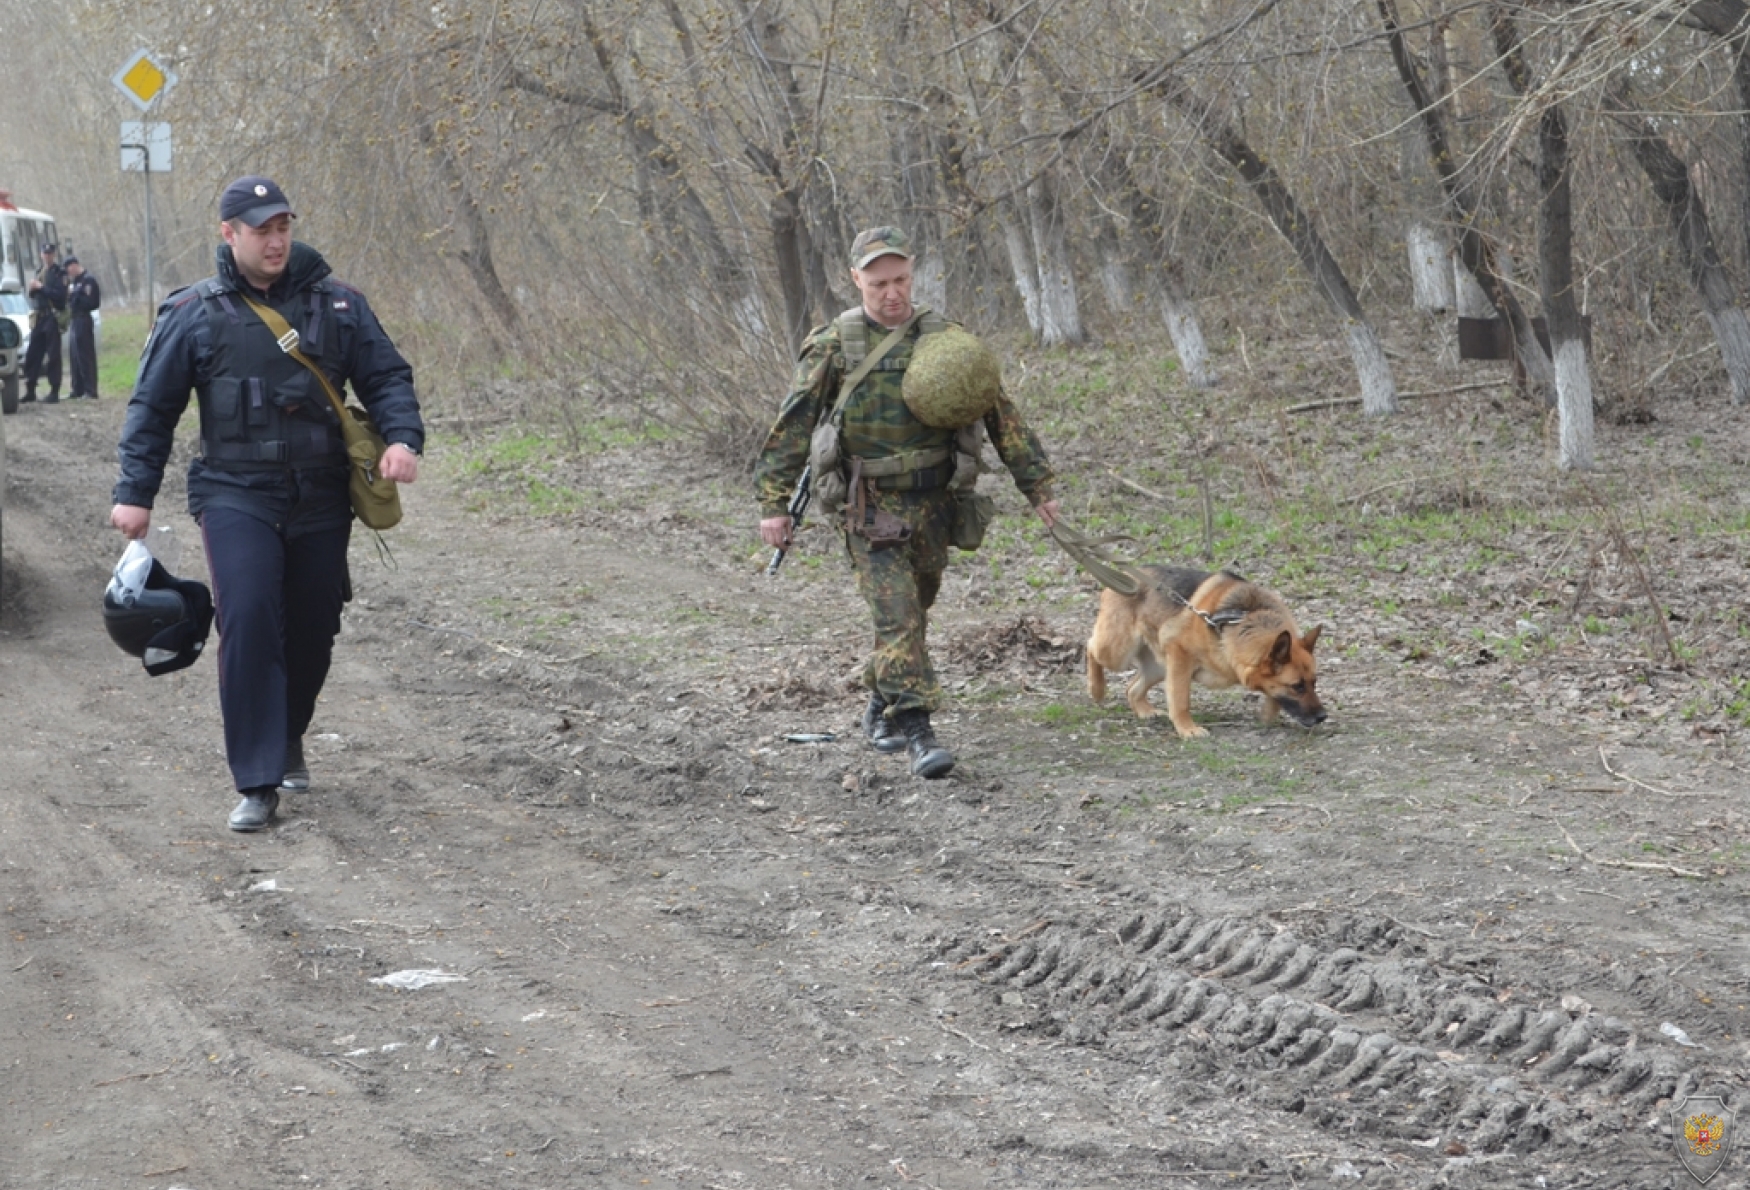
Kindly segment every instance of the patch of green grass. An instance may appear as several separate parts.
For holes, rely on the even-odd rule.
[[[1038,717],[1042,723],[1059,728],[1076,729],[1092,725],[1105,716],[1106,712],[1095,704],[1068,705],[1054,702],[1039,708]]]
[[[146,338],[150,322],[147,310],[131,308],[102,311],[102,324],[98,357],[98,391],[102,396],[123,399],[131,396],[136,381],[141,352]]]
[[[1732,687],[1734,694],[1727,701],[1723,709],[1726,715],[1741,725],[1750,726],[1750,678],[1741,677],[1733,680]]]

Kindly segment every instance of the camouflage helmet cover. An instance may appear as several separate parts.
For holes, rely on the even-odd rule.
[[[994,353],[978,338],[960,327],[950,326],[940,331],[920,336],[902,378],[902,398],[916,419],[933,428],[958,429],[979,420],[994,406],[1001,392],[1000,366]]]

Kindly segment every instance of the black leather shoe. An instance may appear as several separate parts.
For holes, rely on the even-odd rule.
[[[19,397],[19,403],[35,403],[38,399],[33,391],[27,391]]]
[[[283,778],[278,786],[279,792],[306,792],[310,786],[310,774],[303,755],[301,738],[288,740]]]
[[[877,692],[871,694],[870,701],[863,714],[862,727],[873,748],[879,752],[891,754],[904,750],[907,745],[905,736],[894,729],[891,721],[885,714],[887,704],[884,698]]]
[[[262,829],[274,818],[279,800],[278,792],[270,787],[243,791],[242,799],[229,815],[228,824],[233,831],[252,832]]]
[[[907,751],[910,757],[912,775],[932,780],[945,776],[952,770],[956,762],[954,755],[935,738],[928,711],[920,710],[902,711],[894,717],[895,725],[905,735]]]
[[[50,393],[42,399],[41,403],[46,404],[58,404],[60,399],[57,393]]]

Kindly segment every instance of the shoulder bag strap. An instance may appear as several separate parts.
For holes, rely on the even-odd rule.
[[[255,301],[238,289],[237,294],[245,304],[258,315],[276,337],[281,350],[311,371],[318,379],[334,407],[336,414],[344,423],[347,416],[342,399],[330,380],[320,367],[303,354],[299,346],[300,336],[276,310]]]

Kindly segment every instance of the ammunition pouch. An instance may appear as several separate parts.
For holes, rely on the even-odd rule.
[[[989,526],[995,515],[995,503],[991,498],[968,488],[954,492],[955,508],[949,536],[950,544],[964,551],[975,551],[981,546]]]
[[[840,434],[834,418],[830,417],[818,424],[811,437],[809,462],[811,469],[814,497],[823,506],[836,512],[842,510],[848,490],[841,466]]]

